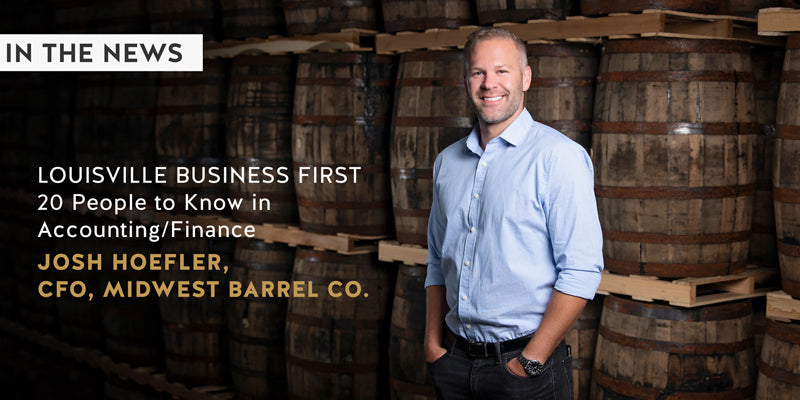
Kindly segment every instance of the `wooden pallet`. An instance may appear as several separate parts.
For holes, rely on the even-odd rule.
[[[322,51],[374,51],[374,36],[378,32],[360,29],[345,29],[340,32],[288,37],[275,36],[263,39],[259,38],[240,40],[227,40],[219,42],[205,42],[203,54],[204,58],[229,58],[244,54],[291,54]]]
[[[752,43],[779,46],[783,46],[784,42],[777,38],[759,37],[756,31],[757,19],[735,16],[699,14],[664,10],[646,10],[639,14],[618,14],[601,17],[585,17],[581,16],[569,17],[565,20],[533,20],[526,23],[507,23],[497,24],[517,34],[523,41],[548,40],[571,40],[596,42],[603,38],[624,38],[657,37],[744,40]],[[464,26],[457,29],[433,29],[422,32],[402,32],[395,34],[380,34],[376,36],[375,48],[378,53],[395,53],[423,49],[462,48],[467,36],[480,27],[474,26]]]
[[[378,243],[378,257],[380,261],[391,262],[401,262],[408,265],[426,265],[427,249],[416,245],[402,244],[396,241],[389,241],[385,240]]]
[[[800,9],[782,8],[766,8],[759,10],[758,18],[758,34],[765,36],[782,36],[792,32],[800,32]]]
[[[776,291],[767,293],[766,317],[772,319],[785,322],[789,322],[793,320],[800,321],[800,299],[795,298],[782,291]]]
[[[159,371],[154,367],[133,367],[128,364],[115,362],[107,355],[98,350],[79,347],[75,347],[49,334],[44,334],[28,328],[8,319],[0,317],[0,331],[7,334],[32,343],[101,370],[106,374],[114,374],[123,379],[134,381],[138,384],[153,387],[156,391],[170,394],[172,397],[189,400],[216,400],[231,399],[235,396],[231,387],[215,386],[200,387],[190,389],[180,383],[168,381],[164,373]]]
[[[606,271],[602,274],[602,280],[597,294],[618,294],[631,296],[635,300],[651,302],[657,300],[667,301],[670,305],[685,307],[696,307],[762,296],[776,289],[769,284],[778,274],[778,270],[774,268],[753,268],[739,274],[724,276],[667,280],[647,276],[614,274]]]

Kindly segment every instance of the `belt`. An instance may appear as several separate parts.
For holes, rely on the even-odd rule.
[[[455,342],[455,347],[468,353],[469,356],[477,358],[496,357],[500,354],[523,349],[529,342],[533,335],[529,335],[497,343],[481,343],[471,342],[466,339],[456,335],[452,335]]]

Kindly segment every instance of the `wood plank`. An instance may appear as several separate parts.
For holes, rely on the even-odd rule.
[[[796,32],[800,31],[800,10],[787,8],[768,8],[759,10],[758,19],[758,31],[759,35],[772,35],[790,32]]]
[[[784,321],[791,320],[796,320],[800,321],[800,299],[794,298],[783,291],[776,291],[767,293],[767,303],[766,314],[767,318]]]
[[[345,51],[366,50],[361,45],[361,35],[374,33],[356,30],[347,30],[342,32],[330,33],[322,33],[314,35],[307,35],[292,37],[275,37],[263,39],[229,40],[218,42],[208,42],[204,44],[204,58],[231,57],[243,54],[279,54],[318,51]]]
[[[379,242],[378,247],[378,256],[379,260],[387,262],[402,262],[407,264],[426,265],[427,249],[420,247],[413,247],[409,245],[403,245],[396,241],[388,241],[384,240]]]

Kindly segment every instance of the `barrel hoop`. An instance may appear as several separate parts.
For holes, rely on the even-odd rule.
[[[623,314],[631,315],[645,318],[678,321],[717,321],[744,318],[752,315],[752,302],[748,301],[728,303],[705,307],[698,309],[688,309],[678,308],[650,303],[644,303],[632,300],[628,300],[621,297],[611,295],[605,297],[604,304],[604,308]]]
[[[594,382],[601,387],[610,389],[612,392],[635,398],[644,399],[683,400],[725,400],[751,398],[755,395],[756,387],[752,385],[745,388],[724,391],[710,392],[672,392],[668,395],[664,394],[664,389],[642,386],[610,377],[595,368],[591,371]]]
[[[427,246],[427,235],[425,234],[410,233],[399,231],[395,234],[397,239],[400,243],[413,244],[423,246]]]
[[[554,77],[547,78],[541,77],[537,77],[535,78],[531,78],[531,88],[535,89],[555,87],[593,87],[595,84],[595,77],[587,78]]]
[[[598,327],[598,334],[610,341],[621,345],[627,347],[652,351],[666,352],[672,354],[701,355],[709,355],[732,354],[744,351],[753,348],[755,343],[752,337],[743,341],[726,343],[681,343],[667,342],[633,337],[615,332],[614,332],[602,325]]]
[[[279,347],[282,351],[285,344],[285,338],[282,334],[280,338],[265,338],[242,335],[233,331],[229,330],[227,336],[233,341],[243,344],[248,345],[260,346],[275,347]]]
[[[668,244],[685,245],[716,244],[725,244],[748,241],[750,236],[750,231],[698,234],[681,235],[656,232],[642,232],[620,231],[609,230],[603,229],[603,239],[608,240],[636,243]]]
[[[205,76],[205,74],[212,71],[204,72],[204,77],[161,77],[158,81],[158,87],[173,86],[198,86],[203,85],[212,86],[216,86],[226,83],[219,71],[216,75]]]
[[[162,325],[166,330],[174,332],[210,332],[215,333],[224,331],[225,327],[225,323],[180,323],[168,321],[162,321]]]
[[[366,201],[320,201],[297,196],[297,201],[298,207],[303,207],[325,209],[345,210],[356,209],[380,209],[387,208],[388,200]]]
[[[258,107],[254,106],[230,106],[227,111],[229,116],[233,121],[237,121],[237,118],[257,117],[262,122],[289,122],[292,115],[292,110],[291,106],[283,105],[276,105],[274,106],[262,106]]]
[[[795,297],[800,296],[800,282],[793,281],[786,278],[782,278],[781,283],[782,290],[787,293]]]
[[[235,74],[230,77],[230,83],[239,83],[262,82],[284,82],[291,78],[289,74],[258,74],[260,75],[252,74]],[[291,94],[287,90],[287,95]]]
[[[620,187],[599,185],[595,186],[595,193],[597,197],[620,199],[666,200],[716,199],[725,198],[732,198],[755,195],[756,184],[746,184],[744,185],[737,185],[706,187]]]
[[[393,210],[393,215],[396,217],[407,217],[424,218],[428,218],[430,215],[430,208],[415,209],[407,208],[399,208],[395,207]]]
[[[398,379],[394,377],[390,377],[390,383],[392,388],[399,392],[408,393],[434,398],[436,395],[435,389],[431,386],[422,384],[406,382]]]
[[[777,137],[781,139],[792,140],[800,140],[800,126],[792,125],[776,124],[776,129]]]
[[[292,264],[269,263],[249,262],[235,261],[234,267],[239,267],[243,268],[247,270],[252,270],[268,272],[290,272],[293,268]]]
[[[591,133],[592,129],[592,120],[536,120],[543,124],[551,127],[562,132],[567,131],[574,130],[580,132]]]
[[[383,116],[330,116],[308,115],[294,115],[292,119],[292,124],[307,125],[345,126],[367,126],[384,125],[386,124],[387,118]]]
[[[781,75],[781,83],[800,83],[800,71],[790,71],[784,70]]]
[[[136,115],[141,116],[145,115],[147,116],[156,114],[156,107],[154,103],[152,106],[140,107],[127,107],[123,106],[117,107],[97,107],[75,108],[74,113],[79,115],[83,114],[96,116],[111,115],[117,116],[122,115]]]
[[[394,83],[392,80],[386,79],[382,79],[366,81],[360,78],[322,78],[298,77],[296,81],[296,86],[324,86],[347,87],[351,87],[369,89],[376,87],[393,87]]]
[[[688,123],[690,122],[634,122],[594,121],[592,124],[592,134],[626,134],[659,135],[728,135],[751,134],[756,135],[759,131],[758,124],[754,123],[718,122]]]
[[[774,201],[786,203],[800,204],[800,189],[793,189],[777,187],[773,187],[773,197]]]
[[[165,357],[179,362],[198,362],[213,363],[217,363],[221,361],[221,357],[217,356],[201,355],[195,355],[181,354],[165,351]]]
[[[247,66],[273,65],[283,67],[288,66],[294,56],[290,55],[251,55],[239,57],[234,57],[231,66],[232,70],[234,70],[231,77],[239,75],[235,71],[238,67]],[[252,12],[267,11],[262,8],[253,9],[251,8],[238,8],[235,10],[225,10],[226,14],[233,12],[239,12],[244,11],[243,15],[251,16]],[[254,77],[258,75],[250,75]]]
[[[712,263],[694,264],[682,263],[678,264],[642,262],[638,261],[618,260],[604,257],[604,264],[609,270],[619,274],[640,275],[681,278],[688,276],[697,276],[698,271],[702,271],[704,276],[728,275],[740,272],[744,270],[747,264],[747,260],[743,260],[729,263]]]
[[[324,363],[322,362],[305,360],[290,354],[286,354],[286,360],[287,364],[294,365],[307,370],[326,373],[351,374],[356,374],[360,373],[367,374],[373,374],[380,369],[376,363],[364,364],[351,364],[347,365],[339,363],[335,364]]]
[[[360,264],[365,265],[370,263],[374,257],[368,254],[360,255],[347,255],[341,254],[331,251],[318,251],[312,250],[302,247],[297,247],[296,254],[297,259],[308,262],[329,262],[349,264]]]
[[[293,166],[295,170],[299,170],[300,167],[308,167],[312,168],[321,167],[332,167],[330,168],[344,167],[351,171],[349,167],[359,167],[358,174],[384,174],[388,171],[386,165],[382,164],[340,164],[330,165],[297,161],[293,161]]]
[[[772,366],[766,363],[760,358],[758,361],[759,372],[772,379],[791,386],[800,387],[800,374],[796,374],[786,370]]]
[[[457,50],[425,50],[421,51],[414,51],[400,54],[400,62],[401,68],[405,63],[410,62],[431,61],[440,63],[445,62],[456,62],[460,64],[463,63],[463,55],[461,51]],[[431,79],[438,79],[435,77],[431,77]]]
[[[398,80],[397,84],[397,88],[401,89],[409,87],[465,87],[463,79],[451,79],[431,77],[403,77]]]
[[[412,341],[419,342],[424,336],[424,330],[407,328],[401,327],[396,325],[393,322],[390,326],[390,332],[392,337],[398,337]]]
[[[748,72],[724,71],[619,71],[617,72],[604,72],[599,74],[597,78],[597,83],[608,82],[680,82],[684,83],[704,81],[707,82],[753,82],[752,74]]]
[[[577,44],[527,44],[527,53],[529,57],[549,56],[562,57],[585,57],[591,59],[596,59],[596,52],[594,46],[589,44],[585,45]]]
[[[800,345],[800,328],[795,324],[789,324],[775,321],[771,319],[767,319],[765,334],[785,342],[788,343]]]
[[[749,43],[726,40],[716,40],[712,39],[700,40],[695,40],[658,38],[656,39],[612,40],[605,43],[605,50],[606,54],[624,53],[740,53],[744,55],[749,55]],[[684,4],[689,5],[693,2],[684,1]],[[675,4],[674,0],[670,2]]]
[[[156,107],[155,112],[158,114],[180,114],[203,113],[221,113],[225,108],[225,104],[204,104],[200,105],[181,105],[169,106],[165,105]]]
[[[422,179],[433,179],[433,169],[429,168],[390,168],[390,177],[398,179],[407,179],[411,180]]]
[[[800,244],[791,243],[787,243],[782,239],[779,238],[777,242],[778,252],[785,255],[795,257],[800,257]]]
[[[757,179],[756,184],[756,190],[759,191],[767,191],[772,192],[773,190],[773,184],[772,177],[771,175],[767,178],[761,178]]]
[[[325,329],[358,330],[363,329],[380,331],[384,329],[385,320],[359,320],[317,317],[305,315],[300,315],[291,312],[287,313],[286,322],[287,324],[291,323]]]
[[[473,125],[471,118],[463,117],[414,117],[401,117],[397,116],[392,119],[392,124],[395,126],[414,126],[437,127],[471,128]]]

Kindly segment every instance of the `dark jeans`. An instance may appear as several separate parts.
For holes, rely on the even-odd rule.
[[[545,372],[537,377],[520,377],[508,370],[506,363],[520,354],[522,349],[515,350],[485,358],[470,357],[466,352],[450,344],[446,354],[428,365],[438,399],[448,400],[453,399],[536,399],[573,400],[572,390],[573,384],[571,367],[572,357],[567,345],[562,341],[545,364]]]

